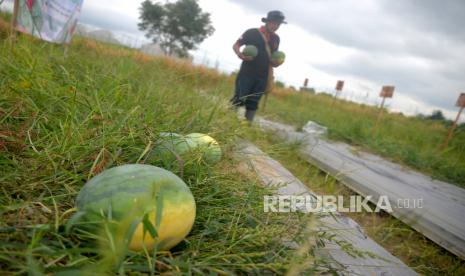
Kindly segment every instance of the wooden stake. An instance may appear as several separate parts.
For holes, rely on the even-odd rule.
[[[333,97],[333,101],[332,101],[330,106],[333,106],[337,98],[339,92],[340,91],[336,90],[335,95]]]
[[[456,118],[452,126],[449,131],[449,133],[441,148],[441,150],[443,150],[447,148],[450,140],[451,140],[454,131],[457,125],[457,123],[464,108],[464,106],[461,106]]]
[[[14,3],[13,13],[11,21],[11,35],[14,36],[15,34],[16,25],[17,21],[17,17],[19,8],[19,0],[15,0]]]
[[[336,84],[335,90],[336,90],[335,94],[333,98],[333,100],[331,104],[331,107],[335,102],[339,93],[340,92],[342,91],[344,85],[344,81],[340,80],[338,80]]]
[[[268,93],[266,93],[265,92],[263,101],[262,106],[262,111],[265,111],[267,99],[268,99]]]
[[[374,139],[374,137],[377,131],[379,123],[381,119],[383,113],[383,109],[386,97],[387,98],[392,98],[395,87],[396,86],[385,86],[387,85],[383,86],[382,87],[380,94],[380,98],[381,96],[383,99],[381,104],[379,113],[374,127],[372,133]]]
[[[262,105],[262,110],[265,111],[267,99],[268,99],[268,94],[271,93],[272,90],[274,85],[274,79],[273,68],[270,64],[269,67],[267,83],[264,93],[264,97]]]
[[[378,114],[378,115],[373,131],[373,137],[376,134],[378,127],[380,121],[383,113],[383,109],[386,97],[381,97],[383,98],[381,103],[380,110]]]

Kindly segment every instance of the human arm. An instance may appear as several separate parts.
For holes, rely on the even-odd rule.
[[[233,50],[237,56],[241,59],[245,61],[249,61],[253,60],[253,57],[247,56],[244,55],[240,50],[241,45],[239,41],[236,41],[233,45]]]

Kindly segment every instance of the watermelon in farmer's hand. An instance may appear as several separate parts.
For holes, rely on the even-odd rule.
[[[248,57],[256,57],[258,53],[256,46],[252,45],[246,45],[242,51],[242,54]]]
[[[276,63],[279,65],[281,65],[285,60],[285,56],[284,52],[280,51],[276,51],[272,53],[271,59]]]

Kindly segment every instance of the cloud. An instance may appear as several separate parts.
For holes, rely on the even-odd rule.
[[[138,7],[141,5],[137,3],[142,1],[135,1],[131,4],[125,3],[121,0],[116,0],[114,1],[100,1],[96,2],[90,1],[84,1],[83,9],[82,9],[80,21],[83,23],[98,27],[104,29],[117,32],[131,34],[135,36],[142,36],[143,32],[139,31],[137,26],[139,14]]]
[[[465,2],[460,0],[445,0],[441,1],[431,0],[390,1],[384,0],[382,2],[386,12],[398,18],[399,20],[408,24],[412,24],[418,28],[427,32],[431,32],[438,36],[443,37],[447,39],[451,38],[463,41],[465,40],[465,30],[463,26],[465,23]]]
[[[398,51],[405,51],[411,44],[417,52],[419,47],[429,47],[429,43],[415,43],[419,37],[411,37],[412,34],[424,33],[425,37],[423,42],[430,41],[428,37],[440,38],[449,41],[456,42],[465,40],[465,30],[463,26],[465,22],[465,2],[457,0],[433,1],[435,0],[417,1],[413,0],[393,1],[383,0],[379,1],[365,0],[315,0],[311,1],[289,0],[285,2],[274,0],[258,0],[254,1],[240,0],[234,0],[238,3],[264,15],[271,9],[281,9],[286,15],[289,23],[299,25],[309,32],[314,33],[331,42],[338,45],[373,51],[381,50]]]

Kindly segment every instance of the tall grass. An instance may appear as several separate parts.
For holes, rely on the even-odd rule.
[[[125,48],[107,45],[83,39],[75,39],[66,53],[61,46],[40,41],[20,34],[12,47],[10,40],[5,39],[0,42],[0,266],[1,274],[78,273],[133,274],[170,272],[176,274],[245,274],[285,273],[293,262],[293,250],[282,245],[282,239],[297,239],[300,225],[305,225],[297,214],[264,214],[262,204],[263,195],[270,194],[252,177],[243,175],[236,170],[237,161],[230,158],[235,136],[245,132],[232,111],[206,101],[198,92],[207,91],[212,97],[232,88],[231,80],[212,70],[165,58],[153,58]],[[112,252],[96,246],[92,239],[108,240],[75,230],[67,234],[64,225],[73,212],[75,196],[86,181],[107,168],[123,164],[143,162],[145,153],[151,150],[160,132],[175,132],[183,134],[194,132],[208,133],[220,142],[225,158],[215,167],[198,166],[183,173],[182,177],[193,192],[197,205],[197,217],[192,231],[184,241],[169,252],[128,252],[119,259],[112,256]]]
[[[448,127],[441,123],[414,117],[408,117],[398,114],[393,114],[383,110],[382,119],[376,132],[373,131],[379,112],[378,108],[341,100],[333,101],[333,98],[324,94],[292,93],[278,89],[277,93],[270,97],[268,105],[264,114],[276,120],[302,127],[307,121],[311,120],[328,127],[329,131],[328,135],[330,139],[346,142],[423,172],[435,178],[465,187],[465,134],[462,130],[457,131],[447,150],[440,150],[440,146],[447,135]]]

